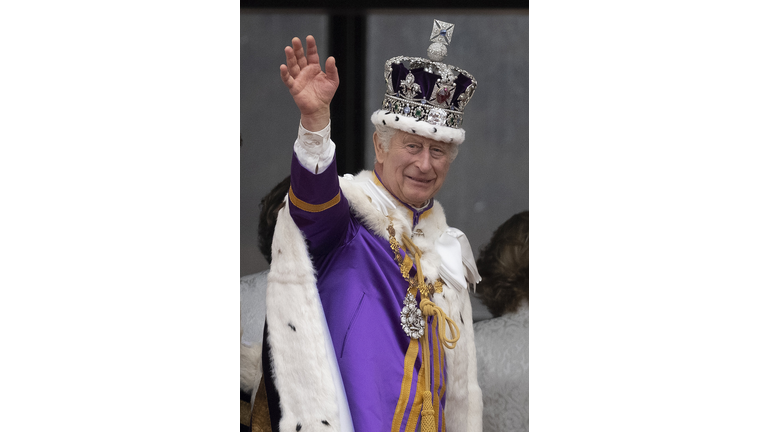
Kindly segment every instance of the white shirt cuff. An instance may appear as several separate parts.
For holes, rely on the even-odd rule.
[[[309,131],[302,126],[300,121],[299,127],[298,136],[294,144],[294,150],[301,165],[310,172],[317,174],[323,173],[333,161],[335,152],[335,145],[330,138],[330,120],[329,124],[323,129],[317,132]]]

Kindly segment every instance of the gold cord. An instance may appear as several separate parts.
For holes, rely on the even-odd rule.
[[[451,318],[447,316],[443,310],[428,299],[422,298],[419,306],[425,316],[434,316],[437,322],[438,339],[443,346],[448,349],[454,349],[460,337],[460,332],[457,325]],[[446,339],[445,331],[447,326],[450,330],[451,334],[454,338]]]
[[[402,236],[402,240],[405,246],[405,259],[399,254],[400,246],[395,236],[395,231],[391,220],[387,229],[389,236],[389,242],[402,275],[409,283],[408,291],[415,296],[417,289],[422,295],[419,307],[425,319],[430,316],[434,317],[432,325],[436,330],[439,343],[437,347],[450,349],[454,349],[460,337],[460,332],[455,322],[439,307],[428,298],[435,292],[442,292],[443,281],[439,278],[433,283],[427,284],[422,271],[421,263],[422,251],[406,236]],[[423,392],[421,416],[422,416],[421,428],[422,432],[437,432],[437,423],[433,406],[430,376],[430,355],[428,334],[430,329],[427,323],[425,332],[419,340],[423,357],[422,366],[419,374],[424,374],[425,387]],[[410,268],[414,263],[416,267],[416,278],[409,277]],[[446,335],[446,327],[449,328],[452,338],[448,339]],[[440,375],[441,365],[438,361],[436,374]]]

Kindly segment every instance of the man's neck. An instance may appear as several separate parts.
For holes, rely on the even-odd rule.
[[[417,224],[422,214],[423,214],[432,208],[433,204],[433,199],[429,200],[420,207],[416,207],[401,200],[387,188],[381,180],[381,178],[376,168],[374,168],[373,175],[375,182],[383,188],[394,198],[403,206],[410,211],[413,217],[413,227]]]

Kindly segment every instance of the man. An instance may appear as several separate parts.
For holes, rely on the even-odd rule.
[[[298,138],[294,145],[288,205],[280,211],[274,238],[268,288],[264,351],[264,376],[273,430],[440,431],[479,431],[482,427],[482,398],[476,377],[475,352],[468,284],[479,282],[470,245],[461,231],[447,227],[442,207],[433,198],[440,189],[465,134],[459,127],[464,109],[477,83],[466,71],[421,58],[397,57],[388,61],[385,68],[389,81],[383,109],[372,114],[376,160],[374,171],[337,177],[334,146],[330,138],[330,104],[340,81],[333,56],[328,58],[322,72],[314,38],[308,35],[306,55],[298,37],[285,49],[286,64],[280,66],[281,76],[301,113]],[[435,21],[431,59],[439,61],[452,34],[452,25]]]

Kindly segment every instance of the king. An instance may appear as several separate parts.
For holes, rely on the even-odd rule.
[[[434,200],[466,135],[461,126],[465,107],[478,83],[465,71],[441,62],[453,32],[453,25],[435,20],[428,58],[398,56],[385,62],[386,89],[381,109],[372,113],[375,169],[341,177],[336,174],[335,146],[331,138],[330,105],[340,80],[333,56],[326,59],[323,73],[314,37],[306,37],[306,51],[297,37],[285,48],[286,64],[280,66],[280,75],[301,113],[291,168],[291,187],[279,215],[272,245],[272,262],[268,279],[266,320],[262,359],[272,431],[332,431],[385,432],[480,431],[482,427],[482,396],[477,380],[469,286],[480,281],[469,242],[459,229],[448,227],[442,206]]]

